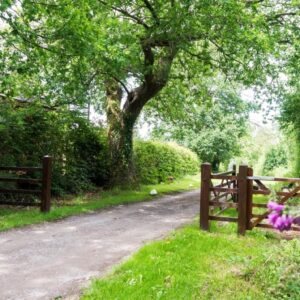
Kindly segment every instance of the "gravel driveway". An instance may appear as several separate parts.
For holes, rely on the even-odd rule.
[[[80,289],[88,284],[91,278],[102,276],[123,260],[139,249],[146,242],[164,237],[172,230],[179,226],[191,221],[199,213],[199,190],[157,198],[152,201],[138,203],[127,205],[121,205],[103,210],[99,212],[85,215],[71,217],[57,222],[32,226],[0,233],[0,300],[6,300],[11,299],[16,300],[53,299],[60,296],[70,299],[76,299],[80,293]]]

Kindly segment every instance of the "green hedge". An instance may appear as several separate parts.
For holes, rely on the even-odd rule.
[[[52,175],[52,195],[59,195],[70,193],[77,193],[91,188],[95,186],[106,186],[109,180],[109,161],[107,135],[106,130],[92,124],[77,112],[61,109],[56,111],[46,110],[41,105],[37,104],[18,106],[13,102],[0,105],[0,165],[37,166],[41,164],[42,157],[46,154],[53,156],[54,160]],[[198,169],[198,161],[196,155],[190,151],[175,144],[166,144],[159,142],[136,142],[134,158],[140,183],[155,183],[164,181],[170,176],[177,178],[187,174],[196,173]],[[22,188],[29,188],[29,186],[22,186]]]
[[[108,180],[108,158],[107,135],[105,130],[91,124],[82,116],[78,113],[62,109],[57,111],[47,110],[37,104],[20,106],[15,107],[14,103],[0,106],[0,165],[4,166],[8,165],[27,166],[40,166],[42,157],[47,154],[53,156],[54,160],[52,175],[52,195],[60,195],[66,193],[77,193],[89,189],[95,185],[102,186],[106,184]]]
[[[134,145],[134,160],[137,176],[142,184],[153,184],[162,182],[167,180],[169,176],[176,178],[176,179],[188,174],[196,174],[199,170],[199,161],[197,155],[191,151],[175,143],[165,143],[157,141],[137,141]]]

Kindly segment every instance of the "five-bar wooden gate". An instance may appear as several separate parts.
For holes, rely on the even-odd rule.
[[[14,177],[8,176],[0,176],[0,182],[14,183],[21,184],[28,184],[31,186],[39,186],[39,189],[33,189],[13,188],[15,189],[7,188],[0,188],[0,195],[6,195],[10,194],[21,195],[36,195],[40,198],[40,202],[28,201],[20,201],[12,200],[14,201],[7,200],[1,196],[0,201],[0,205],[30,206],[40,206],[41,212],[46,212],[50,211],[51,201],[51,172],[52,158],[48,156],[44,156],[42,163],[42,167],[12,167],[4,166],[0,167],[0,171],[5,171],[15,175]],[[33,173],[37,172],[41,173],[40,179],[32,178],[26,178],[18,176],[19,173],[24,174]]]
[[[255,203],[253,199],[255,194],[266,195],[270,195],[271,191],[263,182],[265,181],[284,182],[289,185],[279,192],[275,192],[279,204],[285,204],[289,199],[300,197],[300,178],[280,178],[257,176],[253,176],[253,169],[245,165],[240,165],[237,173],[235,165],[232,170],[224,173],[212,174],[210,163],[205,163],[201,165],[201,183],[200,206],[200,228],[204,230],[209,230],[209,225],[210,221],[236,222],[238,226],[238,233],[244,235],[246,230],[250,230],[255,227],[274,228],[265,222],[270,212],[267,208],[267,203]],[[221,216],[228,208],[236,208],[237,212],[237,217],[227,216]],[[253,211],[257,208],[264,209],[263,213],[258,214]],[[221,184],[213,185],[216,180],[221,180]],[[291,229],[300,231],[299,227],[295,226]]]

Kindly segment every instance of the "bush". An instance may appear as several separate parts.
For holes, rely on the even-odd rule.
[[[53,195],[59,195],[65,193],[76,193],[90,188],[93,184],[104,185],[108,179],[108,155],[106,137],[106,133],[100,128],[92,125],[83,117],[74,112],[66,110],[54,111],[46,110],[42,107],[38,105],[25,105],[15,107],[14,103],[10,104],[8,103],[0,107],[0,134],[1,138],[0,149],[0,165],[33,166],[40,166],[43,155],[50,155],[54,157],[54,162],[52,176],[52,191]]]
[[[196,174],[199,169],[199,161],[196,154],[189,150],[175,143],[165,143],[157,141],[137,141],[134,145],[134,161],[138,178],[139,178],[140,183],[147,184],[154,184],[166,181],[170,177],[179,178],[188,174]]]
[[[107,135],[105,130],[92,124],[77,112],[61,109],[56,111],[48,110],[37,104],[16,106],[15,103],[6,103],[0,107],[0,165],[33,166],[40,166],[43,155],[51,155],[54,159],[52,175],[52,195],[59,195],[70,193],[77,193],[89,189],[95,186],[105,186],[109,179],[109,161]],[[186,174],[192,174],[197,172],[199,163],[195,154],[188,150],[175,144],[166,144],[159,142],[136,142],[134,158],[137,167],[138,177],[141,183],[155,183],[164,181],[170,176],[178,178]]]
[[[274,169],[282,166],[283,167],[287,167],[288,159],[286,151],[282,146],[278,145],[279,146],[273,147],[267,152],[263,168],[263,173],[266,175],[270,175],[270,172],[274,170]]]
[[[93,185],[102,186],[106,185],[108,181],[109,171],[108,153],[107,136],[105,131],[88,123],[88,121],[82,118],[77,118],[72,121],[71,128],[68,129],[65,134],[65,150],[63,154],[60,158],[63,161],[56,160],[58,170],[57,174],[59,177],[57,181],[53,181],[56,183],[53,187],[54,192],[61,195],[61,192],[76,193],[81,191],[90,189]]]

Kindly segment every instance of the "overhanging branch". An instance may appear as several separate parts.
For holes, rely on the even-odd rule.
[[[146,7],[150,12],[156,24],[159,24],[160,22],[158,16],[155,11],[153,7],[149,1],[147,0],[143,0],[144,3]]]
[[[110,7],[114,10],[129,18],[137,23],[141,25],[146,29],[149,29],[149,27],[143,20],[132,14],[126,10],[112,5]],[[106,6],[110,6],[109,5],[106,1],[99,0],[100,3]]]

